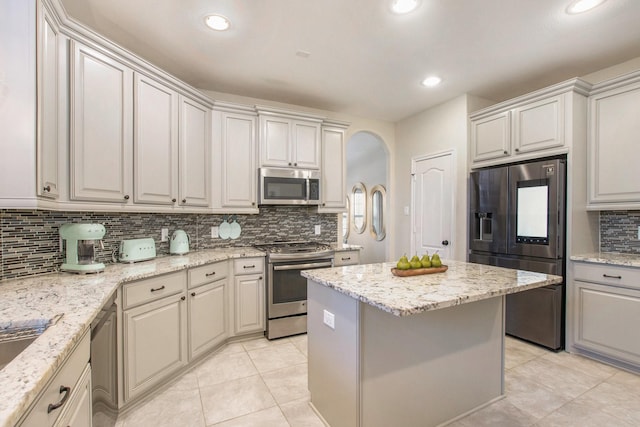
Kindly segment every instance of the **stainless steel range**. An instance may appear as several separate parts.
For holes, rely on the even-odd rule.
[[[267,253],[267,277],[266,284],[267,314],[267,328],[266,335],[268,339],[278,338],[303,333],[307,331],[307,280],[299,274],[303,270],[331,267],[333,263],[334,252],[330,245],[317,242],[275,242],[273,243],[255,245],[256,248]]]

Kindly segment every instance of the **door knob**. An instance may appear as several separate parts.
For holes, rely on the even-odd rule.
[[[442,243],[443,246],[447,246],[449,245],[449,241],[447,240],[443,240]]]

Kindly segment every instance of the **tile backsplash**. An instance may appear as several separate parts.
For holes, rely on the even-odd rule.
[[[608,252],[640,254],[640,242],[638,239],[638,227],[640,227],[640,211],[600,211],[600,251]]]
[[[154,238],[158,255],[166,255],[169,251],[169,242],[160,242],[161,228],[169,228],[169,237],[175,229],[184,229],[191,236],[191,250],[250,245],[278,240],[295,240],[331,242],[337,242],[337,214],[318,214],[315,207],[262,207],[258,215],[237,215],[237,221],[242,228],[241,236],[233,241],[210,237],[212,226],[219,226],[223,220],[224,215],[204,214],[162,214],[128,213],[62,212],[35,210],[0,210],[0,280],[56,271],[63,261],[64,253],[60,248],[58,229],[64,223],[102,223],[105,227],[104,250],[98,249],[97,257],[100,262],[110,262],[121,240],[148,237]],[[314,225],[321,225],[321,235],[314,235]]]

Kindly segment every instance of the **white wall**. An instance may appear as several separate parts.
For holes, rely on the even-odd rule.
[[[468,115],[470,111],[490,105],[490,101],[467,95],[463,95],[405,119],[396,124],[395,178],[396,182],[394,198],[392,209],[396,216],[394,237],[395,241],[395,250],[392,257],[394,259],[410,251],[410,217],[404,215],[403,208],[411,204],[411,178],[410,173],[411,161],[413,157],[431,154],[451,149],[455,150],[456,162],[455,195],[455,237],[451,239],[453,250],[453,257],[458,260],[466,260],[467,234],[467,199]]]
[[[3,0],[0,15],[0,128],[1,132],[0,141],[0,199],[35,198],[36,122],[36,60],[35,33],[36,13],[34,0]]]

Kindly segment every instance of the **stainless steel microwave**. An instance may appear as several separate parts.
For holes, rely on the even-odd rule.
[[[320,172],[315,170],[277,168],[260,168],[259,173],[259,205],[318,205],[320,202]]]

